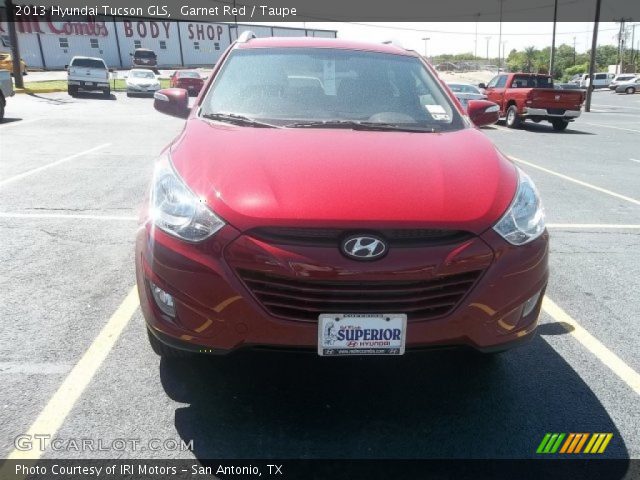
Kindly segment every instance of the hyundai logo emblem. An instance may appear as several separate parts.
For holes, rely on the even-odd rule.
[[[342,243],[342,251],[347,257],[358,260],[375,260],[380,258],[386,254],[387,250],[387,245],[381,238],[371,235],[353,235],[346,238]]]

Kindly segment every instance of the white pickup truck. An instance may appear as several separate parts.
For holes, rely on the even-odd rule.
[[[3,122],[7,96],[13,96],[15,92],[14,92],[12,80],[10,72],[7,70],[0,70],[0,122]]]
[[[101,91],[106,97],[110,97],[109,70],[104,62],[101,58],[74,56],[67,67],[68,77],[68,94],[74,98],[80,90],[91,91]]]

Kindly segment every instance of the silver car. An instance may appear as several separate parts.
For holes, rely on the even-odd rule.
[[[470,84],[458,83],[447,83],[447,84],[453,93],[460,102],[462,106],[466,108],[469,100],[486,100],[487,96],[481,92],[479,88],[475,86]]]
[[[640,77],[636,77],[633,80],[626,82],[618,84],[615,89],[615,93],[620,93],[633,94],[640,90]]]

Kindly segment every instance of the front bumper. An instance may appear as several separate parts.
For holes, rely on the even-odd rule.
[[[159,90],[160,90],[160,86],[143,87],[132,85],[127,85],[127,92],[130,93],[137,93],[142,94],[147,93],[152,94]]]
[[[103,90],[109,88],[110,86],[108,81],[101,82],[93,81],[69,80],[68,85],[72,86],[76,86],[81,89],[86,90]]]
[[[237,271],[248,267],[301,279],[379,280],[435,277],[481,269],[482,275],[452,311],[443,316],[425,320],[407,319],[407,350],[443,346],[467,346],[487,351],[504,349],[529,337],[535,329],[542,299],[542,294],[531,313],[523,317],[524,302],[546,289],[548,274],[548,233],[527,245],[520,247],[511,246],[492,230],[461,244],[435,248],[410,248],[390,252],[384,259],[374,262],[359,262],[347,259],[331,248],[271,245],[244,235],[228,225],[202,245],[187,244],[145,225],[138,232],[136,246],[136,273],[142,311],[151,332],[164,342],[178,348],[207,353],[225,353],[241,348],[258,346],[315,351],[317,347],[317,322],[289,320],[270,313],[240,278]],[[160,312],[151,294],[148,282],[152,282],[175,297],[176,320]]]

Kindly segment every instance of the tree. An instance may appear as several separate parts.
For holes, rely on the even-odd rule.
[[[525,48],[524,53],[524,62],[523,71],[529,73],[533,72],[534,65],[536,58],[537,51],[534,46],[530,46]]]

